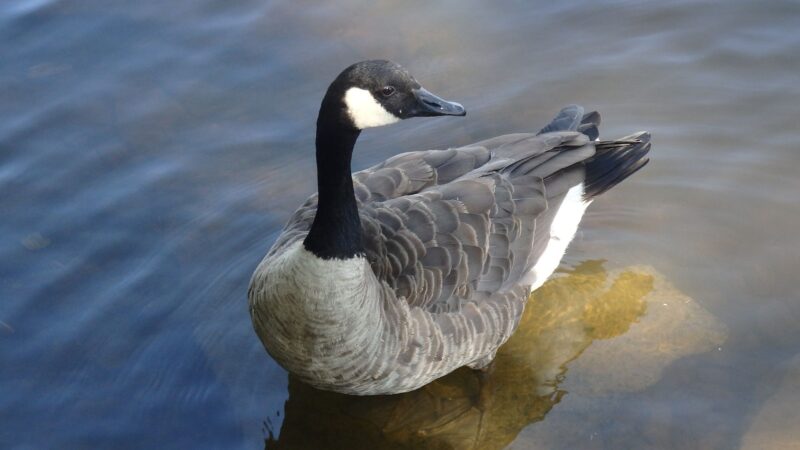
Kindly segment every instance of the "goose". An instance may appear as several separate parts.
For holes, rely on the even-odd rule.
[[[254,329],[270,357],[301,381],[320,389],[355,395],[395,394],[414,390],[463,366],[484,371],[518,325],[529,296],[555,271],[591,200],[643,167],[648,161],[650,134],[644,131],[616,140],[598,140],[599,114],[574,105],[563,108],[551,123],[536,133],[507,134],[458,148],[401,153],[361,172],[351,173],[351,156],[360,131],[414,117],[465,116],[463,105],[445,100],[424,89],[402,66],[388,60],[369,60],[350,65],[333,80],[323,98],[316,123],[317,192],[293,213],[284,229],[253,274],[248,291],[249,309]]]

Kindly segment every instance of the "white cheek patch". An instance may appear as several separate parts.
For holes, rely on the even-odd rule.
[[[362,129],[386,125],[397,122],[401,119],[388,112],[373,96],[369,91],[363,89],[352,87],[345,92],[344,101],[347,108],[347,112],[353,123],[358,129]]]

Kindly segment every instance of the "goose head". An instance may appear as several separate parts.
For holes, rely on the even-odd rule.
[[[370,60],[354,64],[344,70],[330,86],[323,101],[320,113],[320,121],[334,120],[338,125],[357,130],[391,124],[406,118],[450,115],[463,116],[467,113],[461,104],[445,100],[424,89],[404,68],[394,62],[383,60]]]

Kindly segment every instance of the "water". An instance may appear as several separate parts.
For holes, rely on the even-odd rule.
[[[523,403],[503,403],[505,437],[490,444],[498,448],[771,448],[800,439],[794,429],[800,368],[799,180],[800,6],[795,2],[505,2],[453,1],[396,3],[184,0],[131,2],[11,0],[0,5],[0,422],[0,448],[262,448],[290,448],[303,433],[312,442],[349,442],[368,432],[343,418],[324,429],[304,420],[305,412],[324,421],[326,411],[377,414],[397,403],[425,404],[416,397],[344,399],[300,386],[266,356],[252,330],[245,303],[248,278],[290,213],[314,188],[313,127],[319,102],[330,80],[348,63],[367,58],[390,58],[404,64],[431,91],[466,105],[468,117],[410,121],[363,133],[354,156],[354,169],[364,168],[400,151],[460,145],[502,133],[538,129],[564,104],[580,103],[603,113],[602,135],[616,137],[645,128],[653,133],[652,163],[594,203],[564,263],[565,268],[605,259],[604,268],[618,274],[639,266],[638,276],[657,280],[652,291],[619,297],[643,304],[617,330],[601,337],[585,334],[560,354],[567,322],[535,322],[530,330],[562,330],[555,342],[538,336],[525,355],[556,355],[489,377],[494,385],[523,385],[514,375],[526,370],[531,389],[522,392],[536,400],[522,419],[513,414]],[[390,415],[373,437],[436,447],[453,440],[424,440],[453,423],[465,432],[479,429],[478,423],[438,415],[439,406],[410,421]],[[488,412],[471,373],[460,372],[418,394],[451,399],[468,392],[466,410]],[[660,304],[692,306],[673,316],[659,316]],[[508,399],[502,388],[490,388],[490,399]],[[599,310],[617,311],[613,294]],[[484,441],[457,440],[459,448]],[[600,324],[621,320],[608,313]],[[594,322],[582,316],[581,331]]]

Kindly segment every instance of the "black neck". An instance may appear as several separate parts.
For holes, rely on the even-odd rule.
[[[353,188],[351,170],[351,159],[354,146],[361,131],[352,126],[344,113],[344,106],[330,91],[322,104],[317,124],[316,145],[317,179],[318,183],[318,205],[316,215],[308,235],[304,241],[304,247],[319,257],[326,259],[347,259],[364,254],[360,219]]]

